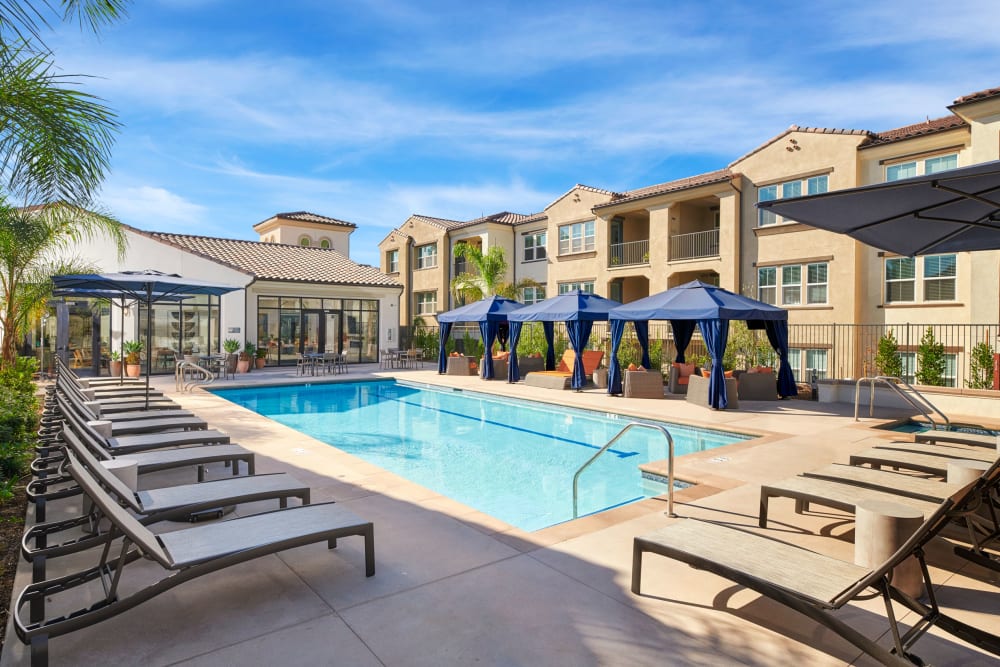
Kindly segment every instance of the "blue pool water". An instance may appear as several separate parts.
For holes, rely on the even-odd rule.
[[[605,413],[564,408],[479,394],[389,381],[377,381],[215,390],[215,394],[529,532],[572,519],[572,478],[577,469],[633,419]],[[664,485],[642,479],[638,464],[667,458],[667,443],[661,434],[651,429],[633,429],[584,472],[580,479],[579,512],[581,516],[667,492]],[[744,440],[751,436],[664,423],[673,437],[677,456]]]
[[[924,422],[912,421],[907,421],[902,423],[893,425],[890,430],[897,432],[908,433],[922,433],[931,430],[931,426]],[[979,427],[956,424],[952,424],[950,428],[944,429],[958,432],[962,432],[983,435],[990,435],[995,436],[1000,435],[1000,431],[986,429]]]

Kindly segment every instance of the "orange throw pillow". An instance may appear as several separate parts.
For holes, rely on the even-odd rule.
[[[691,363],[692,364],[677,364],[680,378],[685,378],[693,374],[695,370],[695,364]]]
[[[637,370],[637,368],[635,364],[631,362],[626,370],[633,371]]]

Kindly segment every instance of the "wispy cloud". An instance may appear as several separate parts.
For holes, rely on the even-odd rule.
[[[148,229],[175,229],[182,228],[193,231],[202,227],[206,221],[206,207],[190,201],[164,188],[147,185],[119,187],[112,184],[105,187],[100,198],[104,204],[108,206],[115,216],[136,226]]]

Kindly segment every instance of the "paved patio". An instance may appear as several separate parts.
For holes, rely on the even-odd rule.
[[[320,544],[268,556],[180,586],[114,619],[50,642],[52,665],[486,665],[815,665],[870,664],[857,650],[811,621],[720,578],[660,557],[646,556],[642,597],[629,593],[632,538],[668,524],[663,499],[652,499],[529,534],[204,392],[174,395],[172,378],[156,378],[154,384],[258,454],[258,472],[287,471],[313,487],[313,501],[337,500],[375,523],[376,576],[365,579],[360,538],[344,538],[332,553]],[[741,410],[720,414],[682,401],[611,398],[598,389],[575,393],[440,375],[428,367],[394,373],[412,380],[562,404],[761,434],[759,439],[678,459],[676,476],[700,483],[678,494],[677,514],[755,527],[760,484],[834,461],[892,435],[870,427],[903,415],[879,410],[879,419],[854,423],[852,406],[801,401],[742,403]],[[1000,635],[998,576],[954,557],[946,543],[936,543],[930,555],[939,600],[946,613]],[[849,560],[853,557],[853,522],[838,512],[821,510],[795,516],[791,501],[772,501],[770,535]],[[917,654],[936,665],[997,664],[997,658],[935,631],[917,644]],[[880,599],[849,606],[844,618],[873,636],[887,631]],[[293,368],[254,372],[217,385],[296,381]],[[28,664],[25,648],[9,628],[0,667]],[[49,562],[50,577],[96,560],[92,552]],[[133,587],[160,577],[161,568],[145,561],[131,565]],[[328,379],[339,381],[394,374],[370,365]],[[147,485],[192,477],[189,472],[145,478]],[[31,575],[23,562],[14,591],[26,585]],[[274,507],[263,503],[239,509],[242,514]]]

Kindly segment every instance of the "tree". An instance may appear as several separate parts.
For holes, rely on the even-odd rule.
[[[936,341],[932,327],[927,327],[918,347],[917,356],[918,368],[916,374],[916,379],[919,384],[934,386],[943,386],[946,363],[943,344]]]
[[[526,287],[536,287],[540,285],[535,281],[527,278],[516,283],[504,282],[509,264],[506,259],[504,249],[500,246],[492,246],[484,254],[480,247],[465,243],[459,243],[454,248],[454,255],[458,258],[465,258],[474,268],[476,273],[466,272],[458,275],[451,281],[451,288],[456,300],[476,301],[489,296],[495,295],[513,299],[519,298],[521,291]]]
[[[93,268],[77,261],[60,259],[60,254],[84,240],[107,235],[115,242],[120,257],[124,254],[126,239],[120,223],[108,216],[90,212],[64,204],[56,204],[33,208],[20,208],[11,206],[0,196],[0,312],[0,324],[4,333],[0,355],[0,366],[9,367],[16,359],[16,344],[19,337],[27,333],[51,294],[52,288],[51,276],[56,274],[86,272]]]
[[[875,359],[875,366],[879,374],[888,377],[902,377],[903,369],[902,360],[898,352],[898,344],[891,329],[889,329],[878,341],[877,351]]]
[[[970,355],[970,377],[966,382],[967,388],[980,389],[993,389],[993,350],[989,343],[984,341],[977,344],[972,348]]]

